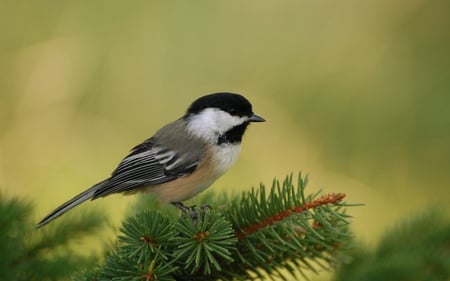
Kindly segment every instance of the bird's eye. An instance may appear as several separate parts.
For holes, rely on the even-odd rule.
[[[229,112],[231,115],[237,115],[237,110],[235,109],[230,109]]]

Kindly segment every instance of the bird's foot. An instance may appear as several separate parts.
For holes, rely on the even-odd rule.
[[[188,215],[196,225],[199,217],[199,214],[202,218],[206,215],[206,210],[212,210],[211,206],[204,204],[202,206],[198,207],[195,205],[191,206],[187,206],[180,202],[174,202],[170,203],[172,204],[176,207],[181,210],[183,215]]]

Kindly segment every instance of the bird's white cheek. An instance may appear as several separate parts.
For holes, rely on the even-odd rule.
[[[214,159],[216,171],[218,175],[219,176],[226,172],[236,161],[239,155],[241,149],[241,145],[233,144],[224,144],[226,145],[222,145],[214,147],[216,151],[215,155],[216,155],[215,159]]]
[[[230,114],[226,112],[216,108],[208,108],[195,115],[191,116],[188,122],[187,126],[187,130],[192,134],[209,142],[214,143],[216,142],[218,137],[234,127],[238,125],[242,124],[248,120],[248,117],[231,116]]]

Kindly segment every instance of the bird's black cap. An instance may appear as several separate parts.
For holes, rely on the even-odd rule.
[[[236,116],[253,116],[252,105],[246,98],[241,95],[233,93],[224,92],[220,92],[203,96],[194,101],[188,109],[186,115],[196,114],[207,108],[217,108],[229,113],[230,114]]]

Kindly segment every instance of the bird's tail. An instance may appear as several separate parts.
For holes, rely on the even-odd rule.
[[[51,221],[62,215],[71,209],[86,201],[90,199],[93,199],[95,193],[102,184],[106,181],[103,181],[93,186],[87,190],[79,194],[63,204],[58,207],[45,217],[38,223],[37,222],[36,228],[39,228],[45,225]]]

